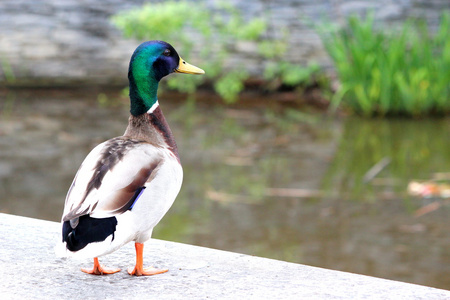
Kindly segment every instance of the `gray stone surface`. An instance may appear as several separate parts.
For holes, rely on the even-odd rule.
[[[2,68],[6,64],[12,67],[17,82],[30,82],[36,84],[71,84],[78,83],[101,84],[126,84],[127,65],[132,52],[139,42],[124,39],[109,20],[112,15],[122,10],[142,5],[146,0],[131,0],[127,1],[111,0],[96,1],[95,0],[1,0],[0,8],[0,84],[6,81]],[[292,62],[305,64],[313,59],[325,67],[331,67],[331,63],[324,50],[319,37],[308,23],[327,19],[341,24],[348,14],[362,14],[373,9],[378,23],[396,23],[408,17],[424,17],[432,26],[436,27],[443,10],[450,10],[450,0],[381,0],[377,1],[359,0],[319,0],[315,1],[293,0],[270,1],[264,0],[241,1],[233,0],[232,3],[248,18],[269,16],[268,36],[281,37],[284,28],[288,29],[290,36],[290,45],[287,57]],[[230,64],[246,64],[253,75],[261,74],[261,64],[253,58],[249,47],[235,47]],[[201,0],[210,7],[214,7],[215,0]]]
[[[123,271],[109,276],[95,276],[82,273],[79,268],[90,266],[91,261],[80,261],[56,258],[53,252],[54,244],[59,237],[60,224],[52,222],[4,214],[0,214],[0,291],[1,299],[167,299],[428,299],[450,299],[450,292],[433,288],[296,264],[159,240],[153,240],[145,244],[144,263],[158,267],[166,267],[170,269],[168,273],[147,277],[133,277],[128,275],[125,270],[128,266],[132,266],[135,258],[133,245],[129,244],[113,254],[100,258],[100,262],[110,267],[120,267]]]

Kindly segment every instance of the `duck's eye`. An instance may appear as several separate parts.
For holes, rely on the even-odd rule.
[[[171,55],[171,51],[169,49],[165,49],[163,53],[164,56],[170,56]]]

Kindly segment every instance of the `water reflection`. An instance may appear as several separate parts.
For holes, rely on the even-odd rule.
[[[407,183],[413,179],[429,179],[434,173],[450,171],[449,134],[450,121],[446,120],[369,120],[349,119],[344,122],[283,108],[271,101],[228,107],[203,102],[169,101],[172,95],[161,96],[161,104],[177,140],[184,169],[184,184],[175,204],[154,232],[154,237],[295,262],[445,288],[449,288],[449,235],[448,200],[410,198],[405,192]],[[92,147],[104,140],[123,133],[128,114],[127,100],[118,100],[117,92],[106,93],[97,100],[97,90],[65,91],[43,91],[17,91],[10,95],[3,94],[0,117],[0,211],[4,212],[58,221],[61,215],[65,193],[80,163]],[[362,178],[371,167],[387,156],[391,162],[366,184]],[[439,209],[419,217],[414,217],[414,211],[433,201],[441,202]]]
[[[377,276],[449,288],[449,272],[450,237],[448,229],[450,224],[448,216],[449,201],[441,199],[417,199],[406,195],[406,187],[411,180],[429,180],[437,173],[448,173],[450,169],[450,154],[447,150],[450,146],[449,130],[450,124],[449,119],[425,120],[371,120],[349,119],[345,123],[339,147],[323,181],[323,188],[329,191],[329,196],[322,199],[322,203],[327,203],[343,223],[335,226],[341,230],[344,244],[334,246],[334,253],[339,253],[341,259],[352,262],[341,269],[360,273],[373,274]],[[368,182],[363,182],[364,175],[374,164],[388,157],[391,162],[374,178]],[[414,212],[433,202],[439,203],[439,209],[421,216],[415,216]]]
[[[379,119],[373,120],[350,119],[345,122],[345,126],[338,150],[324,181],[325,187],[329,189],[337,189],[339,193],[349,199],[367,201],[375,201],[381,197],[396,197],[406,191],[405,186],[412,180],[426,180],[431,178],[434,174],[450,172],[450,152],[445,150],[450,148],[450,123],[448,119],[407,120],[397,119],[387,121]],[[363,179],[365,174],[370,168],[383,159],[389,159],[389,163],[370,184],[365,184]]]

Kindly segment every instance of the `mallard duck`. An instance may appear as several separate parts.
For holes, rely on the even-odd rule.
[[[81,165],[67,193],[62,220],[62,241],[59,255],[93,258],[95,263],[92,269],[82,269],[83,272],[91,274],[113,274],[121,269],[109,269],[99,264],[98,257],[111,253],[130,241],[135,241],[136,257],[136,266],[127,270],[130,275],[152,275],[167,272],[167,269],[143,268],[143,251],[144,243],[151,238],[152,231],[172,205],[181,187],[183,174],[176,143],[159,105],[157,94],[159,81],[165,76],[171,73],[205,74],[203,70],[185,62],[171,45],[162,41],[147,41],[138,46],[130,60],[128,76],[131,107],[128,125],[123,136],[115,137],[96,146],[87,156]]]

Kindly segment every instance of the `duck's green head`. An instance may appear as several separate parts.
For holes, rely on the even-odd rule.
[[[157,91],[159,81],[165,76],[174,72],[192,74],[204,74],[203,70],[187,63],[182,59],[171,45],[162,41],[149,41],[143,43],[137,47],[132,56],[130,62],[128,75],[129,81],[131,108],[131,114],[135,116],[145,113],[157,102]]]

